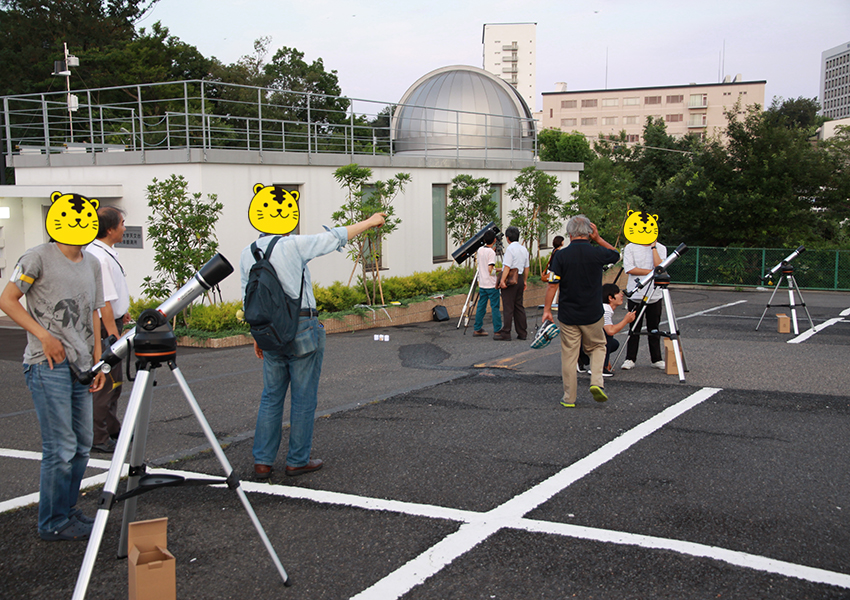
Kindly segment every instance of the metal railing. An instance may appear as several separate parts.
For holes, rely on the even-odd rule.
[[[789,255],[793,249],[692,247],[667,269],[674,283],[749,287],[766,286],[762,277]],[[850,249],[807,249],[790,263],[794,268],[794,277],[799,287],[820,290],[850,291]]]
[[[211,149],[344,154],[394,154],[397,150],[391,125],[393,114],[400,105],[374,101],[197,80],[74,91],[80,103],[76,111],[69,110],[67,91],[2,97],[2,152],[8,156],[42,154],[49,165],[51,154],[76,152],[97,152]],[[536,157],[536,138],[533,120],[517,118],[496,133],[491,133],[492,127],[479,127],[471,138],[468,134],[469,127],[481,124],[511,122],[512,117],[405,105],[432,116],[434,122],[423,124],[424,129],[438,131],[437,140],[424,136],[424,151],[446,152],[447,147],[463,151],[464,157],[490,158],[496,148],[526,159],[530,148]],[[517,139],[500,145],[505,131],[516,132]]]

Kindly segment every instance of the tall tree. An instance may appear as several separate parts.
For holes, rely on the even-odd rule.
[[[64,58],[64,43],[68,44],[69,52],[81,57],[88,52],[121,46],[134,38],[136,22],[159,0],[79,0],[71,3],[66,0],[0,0],[0,95],[35,93],[63,87],[51,76],[55,62]]]
[[[514,186],[508,189],[508,196],[519,206],[509,212],[510,224],[518,227],[521,234],[521,241],[531,253],[535,252],[534,247],[537,246],[535,257],[539,258],[539,240],[560,227],[563,221],[570,213],[570,205],[559,198],[557,192],[559,179],[531,166],[523,168],[515,180]]]
[[[447,229],[453,240],[458,245],[463,244],[488,223],[492,222],[500,227],[500,222],[497,212],[497,204],[493,198],[493,191],[488,178],[474,178],[467,174],[460,174],[452,179],[452,187],[448,194],[450,199],[446,211],[446,221]]]

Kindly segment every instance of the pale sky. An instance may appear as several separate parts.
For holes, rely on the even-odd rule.
[[[161,0],[139,26],[161,22],[174,36],[229,65],[252,51],[255,38],[271,36],[270,55],[283,46],[298,48],[308,63],[321,57],[326,70],[336,70],[344,96],[395,103],[416,80],[434,69],[451,65],[483,66],[482,33],[484,23],[537,22],[537,111],[541,106],[541,92],[555,90],[555,82],[567,82],[569,91],[593,89],[715,83],[725,75],[741,74],[744,81],[766,80],[766,105],[776,96],[813,98],[819,94],[821,52],[850,41],[850,0],[704,0],[700,1],[634,0],[433,0],[427,3],[408,0],[306,0],[299,3],[286,0]]]

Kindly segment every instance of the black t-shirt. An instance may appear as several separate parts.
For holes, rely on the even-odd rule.
[[[602,298],[602,280],[603,266],[617,262],[620,257],[619,252],[590,244],[589,240],[577,239],[571,241],[569,245],[556,252],[549,269],[560,277],[560,293],[558,301],[558,321],[568,325],[587,325],[597,322],[603,317]]]

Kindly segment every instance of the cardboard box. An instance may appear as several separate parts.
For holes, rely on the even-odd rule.
[[[665,371],[669,375],[679,375],[674,352],[673,344],[670,338],[664,338]],[[679,349],[684,363],[684,352],[682,346],[681,339],[679,339]]]
[[[778,320],[777,325],[777,329],[778,333],[790,333],[791,329],[790,317],[783,313],[776,314]]]
[[[174,557],[167,549],[167,518],[129,523],[128,531],[129,600],[176,600],[176,562]]]

